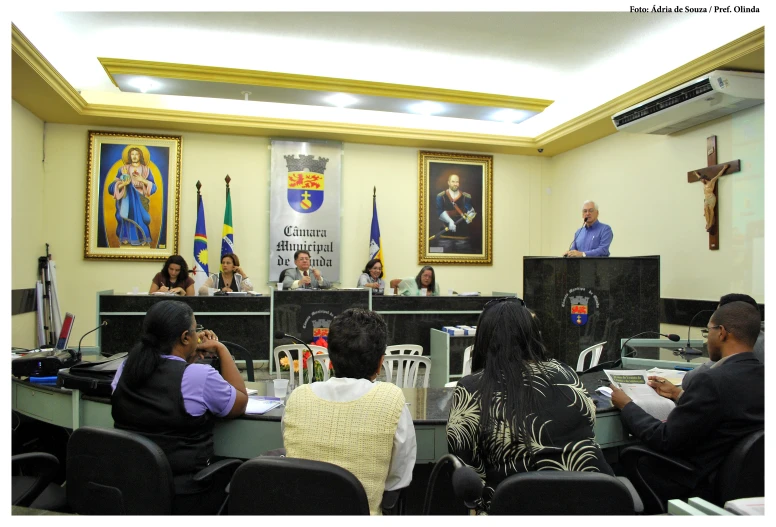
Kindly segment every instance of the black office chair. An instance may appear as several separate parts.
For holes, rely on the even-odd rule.
[[[293,269],[295,268],[287,268],[283,270],[282,270],[279,276],[279,278],[278,282],[283,282],[284,278],[285,278],[286,272],[295,270]]]
[[[590,472],[552,471],[547,470],[520,473],[507,477],[496,487],[489,510],[489,515],[633,515],[641,504],[634,490],[619,478],[606,474]]]
[[[445,454],[435,464],[429,477],[423,508],[423,515],[444,515],[467,514],[470,510],[475,508],[477,500],[481,498],[485,484],[471,466],[466,465],[456,456],[452,454]],[[451,492],[454,497],[454,505],[451,509]]]
[[[188,510],[180,510],[176,502],[174,479],[169,463],[163,451],[156,443],[141,435],[117,429],[82,427],[74,431],[67,445],[67,500],[72,512],[83,515],[152,515],[187,514]],[[214,496],[206,490],[219,485],[225,489],[234,469],[240,464],[239,460],[230,459],[216,462],[202,470],[192,478],[193,484],[199,484],[203,486],[202,498]],[[226,495],[225,491],[209,500],[217,502],[210,513],[215,514],[223,504]]]
[[[727,454],[718,468],[698,487],[697,492],[704,499],[721,507],[729,500],[747,497],[764,497],[764,430],[758,430],[741,439]],[[667,505],[649,485],[638,468],[641,459],[654,459],[680,474],[685,473],[691,477],[698,469],[684,460],[656,452],[642,445],[634,445],[621,450],[620,459],[628,476],[638,490],[645,504],[645,511],[650,514],[659,514],[667,512]]]
[[[37,509],[62,512],[67,510],[67,504],[65,490],[52,482],[59,468],[59,462],[55,455],[42,452],[32,452],[12,456],[12,505],[27,507]]]
[[[228,515],[370,515],[370,510],[366,493],[360,481],[346,469],[330,463],[293,458],[262,456],[243,463],[235,472],[229,485]]]

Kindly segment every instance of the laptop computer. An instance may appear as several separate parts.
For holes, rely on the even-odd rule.
[[[57,342],[55,348],[54,354],[60,351],[67,349],[67,347],[74,322],[74,314],[67,312],[63,321],[62,328]]]

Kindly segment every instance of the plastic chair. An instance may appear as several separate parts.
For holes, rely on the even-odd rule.
[[[330,378],[329,369],[331,362],[330,358],[328,353],[322,353],[316,352],[313,356],[314,361],[320,364],[322,368],[323,374],[323,381],[327,381]]]
[[[545,470],[519,473],[507,477],[496,488],[492,498],[489,511],[489,515],[634,515],[640,505],[640,501],[632,486],[624,479],[601,473]]]
[[[421,345],[411,344],[400,344],[398,345],[394,345],[386,346],[385,355],[423,355],[423,348]],[[392,364],[384,364],[384,368],[388,370],[392,367]]]
[[[748,497],[764,497],[764,472],[765,468],[764,453],[764,430],[758,430],[739,440],[725,457],[717,469],[709,476],[710,483],[700,489],[702,498],[721,507],[729,500]],[[622,450],[620,458],[627,474],[637,488],[645,503],[645,509],[648,514],[659,514],[667,512],[667,504],[660,497],[657,491],[649,486],[639,468],[639,461],[644,458],[651,458],[678,472],[684,471],[691,477],[698,469],[686,461],[654,451],[642,445],[633,445]]]
[[[472,361],[471,356],[472,351],[475,345],[471,345],[466,347],[464,351],[463,358],[462,377],[466,376],[471,374]]]
[[[366,493],[361,483],[351,472],[334,464],[318,461],[284,457],[260,456],[244,463],[235,471],[229,486],[228,515],[370,515],[370,510]]]
[[[418,373],[418,369],[421,365],[425,366],[425,373],[421,387],[428,389],[431,365],[431,361],[429,357],[414,355],[385,355],[383,365],[390,364],[390,367],[385,368],[386,380],[395,384],[400,388],[412,388],[416,387]],[[396,369],[395,376],[393,372],[394,366]]]
[[[606,341],[605,341],[589,347],[582,351],[579,356],[576,368],[576,372],[582,372],[597,365],[601,356]],[[585,369],[584,362],[588,355],[592,355],[589,366]]]
[[[59,469],[59,462],[56,456],[42,452],[32,452],[12,456],[12,505],[27,507],[37,509],[64,512],[67,508],[65,489],[53,482]]]
[[[294,358],[291,352],[295,351],[298,359],[300,360],[298,372],[298,386],[304,384],[304,371],[302,367],[302,357],[307,348],[301,344],[278,345],[273,350],[276,368],[276,377],[281,379],[280,361],[283,355],[287,358],[289,366],[289,377],[291,386],[296,386],[293,370],[293,362]],[[325,355],[328,361],[328,352],[327,348],[315,345],[308,345],[312,351],[314,356],[320,352]],[[313,375],[313,361],[307,361],[308,378],[312,383]],[[324,375],[328,380],[328,363],[325,364]]]
[[[167,457],[157,444],[141,435],[117,429],[82,427],[73,432],[67,446],[67,482],[66,486],[67,502],[74,513],[84,515],[165,515],[189,512],[176,510],[174,479]],[[192,483],[203,486],[203,492],[193,494],[214,503],[212,514],[216,514],[226,498],[225,488],[234,470],[241,462],[233,459],[215,462],[193,476]],[[220,487],[224,492],[211,491]]]

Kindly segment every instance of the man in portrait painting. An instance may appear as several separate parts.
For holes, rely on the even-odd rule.
[[[447,180],[448,188],[437,194],[436,199],[437,216],[443,224],[444,232],[438,236],[440,246],[444,252],[455,253],[472,253],[470,224],[476,214],[472,202],[472,196],[460,189],[460,176],[452,173]]]
[[[115,199],[116,209],[115,215],[117,222],[116,235],[122,245],[145,246],[151,246],[150,217],[150,196],[156,192],[157,188],[153,175],[144,158],[142,150],[135,145],[128,149],[124,164],[119,169],[114,180],[109,186],[108,191]]]

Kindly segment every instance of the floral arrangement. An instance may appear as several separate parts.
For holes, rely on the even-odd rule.
[[[324,377],[322,364],[317,361],[313,363],[313,382],[322,381]],[[305,350],[302,356],[302,363],[304,382],[308,382],[308,377],[307,362],[311,355],[310,351]],[[280,367],[282,371],[287,371],[290,369],[289,362],[287,357],[280,358]],[[327,348],[328,348],[328,344],[325,338],[319,338],[310,344]],[[294,374],[298,373],[300,364],[300,359],[293,359]],[[334,377],[334,372],[333,363],[329,362],[329,377]],[[315,354],[322,354],[324,353],[319,351]]]

